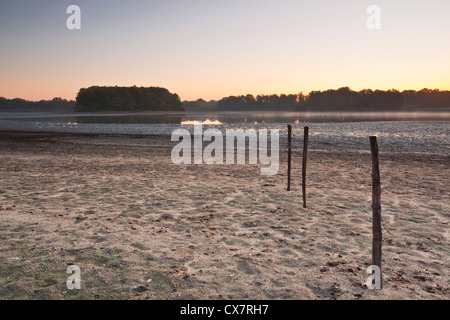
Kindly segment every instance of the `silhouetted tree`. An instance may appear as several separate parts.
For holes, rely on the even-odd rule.
[[[76,99],[77,103],[75,110],[79,112],[92,111],[148,111],[152,110],[163,111],[185,111],[177,94],[170,93],[167,89],[158,87],[117,87],[102,87],[94,86],[86,89],[84,88],[80,89]]]

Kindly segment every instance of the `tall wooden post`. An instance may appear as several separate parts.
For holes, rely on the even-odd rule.
[[[291,175],[291,159],[292,151],[291,153],[292,141],[292,126],[290,125],[288,125],[288,163],[287,182],[287,191],[290,191]]]
[[[309,127],[305,127],[304,130],[304,137],[303,152],[302,171],[302,185],[303,203],[303,207],[306,208],[306,174],[307,154],[308,149],[309,133]]]
[[[376,136],[371,136],[370,139],[371,150],[372,160],[372,206],[373,224],[372,229],[373,233],[372,250],[372,265],[377,265],[380,269],[380,275],[381,277],[382,248],[382,239],[381,216],[381,188],[379,166],[379,160],[377,138]],[[381,283],[382,286],[382,280]]]

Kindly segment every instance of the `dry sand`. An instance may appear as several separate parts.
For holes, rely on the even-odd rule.
[[[261,176],[258,165],[173,165],[170,156],[172,143],[168,137],[87,135],[46,133],[21,133],[1,132],[0,138],[0,299],[450,299],[449,254],[450,250],[449,215],[450,173],[449,158],[444,156],[385,155],[380,147],[383,231],[383,290],[370,290],[365,287],[366,271],[371,261],[371,154],[310,152],[308,162],[308,208],[302,208],[301,187],[301,153],[293,153],[292,192],[286,192],[286,154],[282,153],[279,173],[274,176]],[[81,267],[81,290],[67,290],[67,267],[72,263]]]

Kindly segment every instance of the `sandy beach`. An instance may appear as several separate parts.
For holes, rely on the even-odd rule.
[[[286,153],[282,151],[279,173],[273,176],[260,176],[260,165],[174,165],[170,156],[173,145],[169,136],[94,135],[50,133],[0,132],[0,299],[322,299],[450,299],[450,210],[449,157],[441,155],[384,154],[380,145],[383,233],[383,290],[366,289],[367,269],[371,262],[372,224],[371,197],[371,154],[344,152],[310,152],[308,156],[308,208],[303,208],[301,192],[301,152],[293,152],[292,191],[286,191]],[[81,268],[81,290],[67,290],[67,266],[74,264]]]

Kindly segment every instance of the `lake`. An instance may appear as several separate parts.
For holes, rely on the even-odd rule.
[[[289,113],[255,112],[246,113],[226,112],[210,114],[204,113],[142,113],[138,114],[110,113],[105,114],[85,113],[31,113],[27,112],[13,113],[0,113],[0,130],[48,131],[76,133],[152,135],[170,136],[175,129],[182,127],[193,130],[193,121],[204,121],[208,120],[217,124],[211,125],[204,125],[204,131],[209,127],[217,128],[223,132],[227,129],[280,129],[280,142],[282,149],[286,144],[287,123],[293,126],[293,136],[294,150],[301,150],[302,143],[303,127],[309,126],[311,150],[331,151],[368,152],[368,136],[373,135],[379,136],[380,152],[397,153],[411,153],[445,155],[450,155],[450,113]]]

